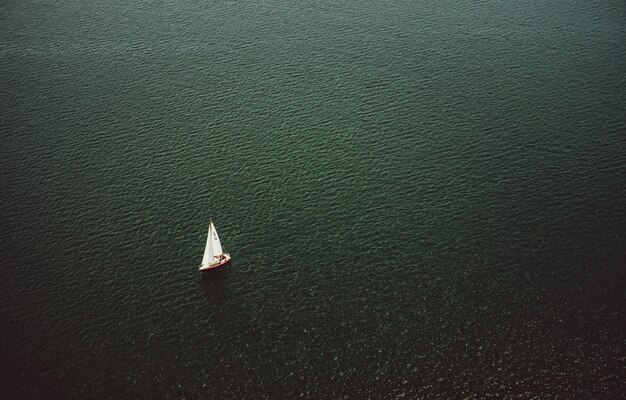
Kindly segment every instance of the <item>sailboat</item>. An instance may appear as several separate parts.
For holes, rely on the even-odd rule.
[[[218,268],[228,263],[231,258],[230,254],[223,252],[220,240],[214,225],[212,221],[209,222],[208,235],[202,263],[198,270],[205,271]]]

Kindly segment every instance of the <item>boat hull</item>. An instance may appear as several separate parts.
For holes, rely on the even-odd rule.
[[[202,272],[204,272],[217,269],[229,263],[231,259],[231,258],[230,254],[226,253],[222,254],[225,256],[221,262],[214,264],[203,265],[198,269]]]

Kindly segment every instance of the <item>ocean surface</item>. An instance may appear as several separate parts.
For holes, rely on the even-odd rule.
[[[99,2],[10,0],[0,3],[0,399],[621,399],[626,391],[626,4],[622,1],[428,1],[290,1],[104,0]],[[213,220],[233,264],[203,276],[199,272],[209,218]]]

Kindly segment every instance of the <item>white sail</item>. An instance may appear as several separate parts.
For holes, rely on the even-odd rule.
[[[212,241],[213,255],[216,256],[223,254],[223,252],[219,237],[218,236],[217,232],[212,222],[211,221],[210,227],[211,239]]]
[[[230,261],[231,258],[229,253],[223,253],[223,251],[220,240],[212,220],[209,225],[206,245],[201,265],[199,270],[204,271],[223,266]]]
[[[206,245],[203,258],[202,261],[202,265],[206,265],[212,262],[215,254],[214,249],[212,237],[213,237],[212,232],[212,230],[214,230],[212,222],[211,222],[209,226]],[[220,247],[220,253],[221,251],[221,245]]]
[[[209,226],[206,245],[204,255],[202,261],[203,266],[211,264],[215,262],[215,257],[223,254],[223,252],[220,240],[212,221],[211,221]]]

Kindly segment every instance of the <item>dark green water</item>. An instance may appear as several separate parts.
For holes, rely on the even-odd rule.
[[[0,394],[7,399],[165,398],[250,399],[430,398],[618,399],[625,394],[626,212],[626,6],[621,1],[483,1],[464,4],[449,1],[345,2],[228,1],[44,2],[30,0],[0,4],[0,171],[3,186],[0,196]],[[198,273],[209,216],[214,220],[233,265],[203,277]]]

